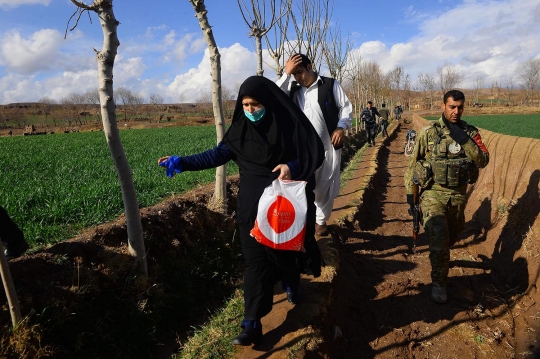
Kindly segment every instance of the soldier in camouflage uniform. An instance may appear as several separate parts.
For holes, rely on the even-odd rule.
[[[465,96],[461,91],[451,90],[444,95],[442,107],[443,113],[440,119],[420,131],[405,174],[405,184],[407,192],[407,201],[413,209],[413,192],[415,182],[421,187],[420,204],[423,219],[422,223],[430,242],[431,277],[433,285],[431,296],[432,300],[439,303],[447,303],[446,284],[449,268],[450,248],[457,240],[464,227],[464,208],[466,204],[466,187],[477,180],[479,168],[485,167],[489,160],[489,154],[476,127],[469,125],[461,119],[464,108]]]

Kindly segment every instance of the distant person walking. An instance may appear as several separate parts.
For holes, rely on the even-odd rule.
[[[341,150],[344,140],[345,130],[350,129],[352,120],[352,106],[339,82],[331,78],[320,76],[314,71],[312,63],[306,55],[300,54],[293,54],[287,62],[284,75],[277,81],[277,85],[292,98],[308,118],[319,135],[323,143],[325,152],[325,160],[316,173],[315,204],[317,209],[316,214],[316,234],[322,236],[327,235],[328,231],[326,223],[332,212],[334,200],[339,193],[340,185]]]
[[[366,136],[368,144],[370,147],[375,145],[376,129],[377,120],[376,122],[376,116],[381,117],[381,115],[378,111],[376,107],[374,107],[372,101],[367,101],[367,107],[363,109],[360,115],[360,119],[363,121],[366,132]]]
[[[387,129],[389,122],[388,120],[390,116],[390,112],[386,107],[385,103],[381,104],[382,107],[380,111],[379,110],[382,120],[380,121],[381,133],[383,137],[389,137],[387,130]]]
[[[399,120],[400,118],[400,113],[401,115],[400,108],[400,107],[396,105],[393,110],[394,114],[394,118],[395,120]]]
[[[423,217],[421,222],[429,239],[429,255],[431,266],[432,291],[431,299],[438,303],[447,303],[446,284],[449,270],[450,248],[456,241],[465,224],[464,210],[467,200],[467,185],[476,183],[479,173],[479,168],[485,167],[489,161],[489,154],[476,127],[469,125],[460,118],[464,110],[465,96],[461,91],[451,90],[444,95],[441,118],[420,131],[405,174],[405,185],[407,192],[407,201],[413,213],[415,209],[414,192],[415,184],[422,188],[420,199],[420,211]]]

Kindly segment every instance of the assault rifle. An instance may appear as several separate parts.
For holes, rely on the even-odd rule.
[[[419,186],[415,178],[413,181],[413,202],[414,204],[412,216],[413,216],[413,253],[415,253],[415,251],[416,243],[420,227],[420,219],[419,196]]]

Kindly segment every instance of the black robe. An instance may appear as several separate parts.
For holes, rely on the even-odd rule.
[[[237,221],[243,228],[252,228],[256,219],[259,200],[265,188],[279,176],[279,172],[271,172],[279,164],[285,164],[295,159],[299,161],[299,174],[293,179],[307,181],[306,194],[308,206],[305,243],[306,253],[298,258],[300,270],[305,273],[320,276],[322,259],[314,235],[315,219],[314,190],[315,186],[314,173],[324,160],[324,149],[321,139],[306,116],[275,83],[261,76],[253,76],[245,80],[239,91],[232,123],[222,142],[234,153],[234,161],[238,164],[240,172],[240,187],[237,199]],[[259,122],[252,122],[245,116],[242,104],[242,96],[249,96],[260,102],[266,108],[264,117]]]

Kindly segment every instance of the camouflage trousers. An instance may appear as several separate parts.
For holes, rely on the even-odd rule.
[[[432,283],[436,283],[445,286],[449,270],[450,252],[450,248],[457,240],[464,227],[465,222],[464,215],[464,209],[466,201],[465,195],[450,195],[443,192],[428,190],[422,194],[420,204],[423,217],[423,227],[429,239],[429,245]]]

